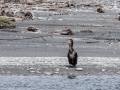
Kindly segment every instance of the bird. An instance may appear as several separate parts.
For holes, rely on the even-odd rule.
[[[71,67],[71,65],[74,67],[76,67],[78,54],[77,53],[73,48],[73,40],[71,39],[67,39],[67,42],[69,46],[69,49],[67,55],[68,61]]]

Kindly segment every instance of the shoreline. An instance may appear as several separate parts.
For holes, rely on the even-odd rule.
[[[38,76],[45,75],[49,76],[56,75],[68,75],[72,74],[76,76],[87,75],[97,75],[95,76],[104,75],[120,75],[120,68],[119,63],[120,65],[120,60],[119,58],[107,57],[79,57],[78,60],[77,66],[74,68],[68,67],[68,65],[69,65],[66,57],[1,57],[0,60],[0,75],[11,75],[9,76],[13,75],[17,76],[21,75],[26,76]]]

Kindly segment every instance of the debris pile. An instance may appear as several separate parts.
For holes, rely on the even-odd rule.
[[[14,16],[17,18],[22,18],[22,20],[34,19],[33,18],[33,16],[31,12],[27,11],[19,11],[17,12],[16,12]]]
[[[13,17],[14,15],[14,11],[13,13],[12,9],[7,6],[1,6],[0,9],[0,16],[4,16]]]
[[[0,16],[4,16],[17,18],[21,18],[23,20],[33,19],[33,14],[30,12],[26,10],[27,11],[23,10],[25,11],[22,10],[18,11],[17,12],[11,9],[10,7],[4,5],[0,7]]]
[[[42,0],[0,0],[4,3],[8,3],[11,2],[24,4],[30,5],[34,5],[36,3],[42,3],[44,1]]]

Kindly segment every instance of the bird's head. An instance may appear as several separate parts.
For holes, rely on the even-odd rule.
[[[71,46],[73,46],[73,40],[71,39],[67,39],[67,43]]]

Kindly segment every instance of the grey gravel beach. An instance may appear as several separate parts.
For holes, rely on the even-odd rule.
[[[59,8],[56,10],[50,10],[47,8],[43,8],[35,6],[27,9],[33,14],[33,20],[18,20],[12,23],[16,25],[16,28],[12,29],[0,29],[0,90],[120,90],[120,31],[120,22],[118,19],[120,11],[119,5],[119,1],[115,0],[86,0],[88,1],[80,0],[76,0],[75,3],[77,3],[79,7],[65,8]],[[78,54],[78,62],[76,67],[72,68],[68,67],[67,53],[68,51],[68,45],[66,41],[68,39],[73,39],[74,43],[74,48]],[[62,30],[67,27],[71,29],[74,35],[62,35],[54,33],[56,31]],[[33,26],[37,28],[39,32],[31,32],[26,30],[28,26]],[[6,3],[14,10],[18,10],[21,8],[15,8],[16,4],[10,3]],[[95,10],[100,7],[104,8],[105,13],[99,13]],[[86,6],[89,4],[94,6]]]

